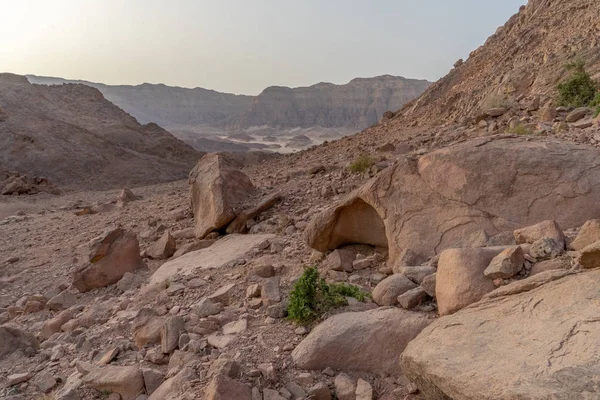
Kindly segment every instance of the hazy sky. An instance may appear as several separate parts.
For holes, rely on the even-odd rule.
[[[524,4],[526,0],[170,0],[0,0],[0,72],[53,76],[115,84],[162,83],[187,87],[202,87],[233,93],[256,94],[269,85],[305,86],[320,82],[346,83],[353,78],[388,74],[435,80],[446,74],[458,58],[465,58]]]

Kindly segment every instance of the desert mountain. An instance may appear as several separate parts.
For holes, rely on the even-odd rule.
[[[107,100],[115,104],[131,115],[143,124],[153,122],[167,129],[212,125],[232,116],[241,113],[252,104],[253,97],[218,92],[201,88],[192,89],[155,84],[146,83],[134,86],[128,85],[108,85],[94,82],[28,75],[27,77],[32,84],[57,85],[68,83],[77,83],[93,87],[99,90]]]
[[[256,97],[250,109],[227,123],[230,128],[241,129],[257,126],[267,126],[277,128],[308,128],[316,126],[327,128],[343,127],[363,129],[377,122],[387,110],[395,110],[418,96],[431,84],[427,81],[386,75],[372,78],[357,78],[344,85],[337,85],[329,83],[321,83],[308,87],[292,88],[284,87],[269,87]]]
[[[221,131],[237,131],[256,126],[266,126],[272,128],[350,128],[354,131],[366,128],[379,120],[385,111],[398,109],[421,94],[431,82],[387,75],[373,78],[357,78],[344,85],[321,83],[308,87],[293,88],[283,87],[269,87],[256,97],[221,93],[200,88],[190,89],[147,83],[136,86],[114,86],[97,83],[27,75],[29,81],[36,84],[53,85],[67,83],[79,83],[97,88],[109,100],[143,123],[154,122],[173,132],[188,131],[183,136],[187,139],[191,130],[203,137],[213,137]]]
[[[74,84],[55,86],[33,85],[23,76],[0,73],[0,163],[9,170],[32,176],[42,176],[59,185],[99,189],[121,185],[136,185],[168,181],[184,178],[201,154],[155,124],[140,125],[133,117],[105,99],[98,90],[87,86]]]
[[[568,72],[564,66],[579,59],[584,62],[589,73],[597,80],[600,76],[600,27],[598,23],[600,3],[594,0],[561,1],[553,0],[531,0],[524,6],[489,38],[484,45],[472,52],[466,61],[459,60],[449,74],[434,84],[419,98],[405,107],[401,116],[424,123],[458,122],[477,117],[483,109],[500,107],[517,108],[528,98],[532,103],[536,97],[540,99],[542,106],[553,101],[557,84]]]

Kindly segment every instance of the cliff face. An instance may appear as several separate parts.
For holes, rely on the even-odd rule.
[[[421,97],[406,106],[397,118],[404,124],[406,119],[420,123],[460,122],[476,115],[484,108],[498,106],[517,106],[525,100],[530,102],[538,96],[543,106],[551,102],[556,95],[556,86],[567,74],[565,64],[582,59],[588,71],[596,79],[600,78],[600,3],[596,0],[531,0],[479,48],[472,52],[464,63],[459,62],[450,73],[431,86]]]
[[[378,121],[385,111],[397,109],[409,101],[417,97],[431,84],[427,81],[408,79],[386,75],[374,78],[357,78],[344,85],[336,85],[328,83],[320,83],[312,86],[292,89],[285,87],[269,87],[256,97],[250,109],[238,117],[228,120],[226,126],[235,129],[242,129],[254,126],[265,126],[280,128],[307,128],[317,126],[326,128],[337,127],[348,127],[362,129]]]
[[[28,74],[28,78],[31,83],[50,85],[58,85],[66,83],[78,83],[93,87],[99,90],[107,100],[115,104],[134,117],[141,123],[153,122],[168,129],[190,127],[202,125],[212,125],[232,116],[241,113],[252,104],[253,97],[218,92],[201,88],[192,89],[177,87],[173,87],[162,84],[121,85],[116,86],[84,81],[67,80],[62,78],[40,77]]]
[[[9,74],[0,74],[0,107],[2,114],[0,121],[0,162],[5,168],[24,174],[43,176],[62,186],[99,189],[121,186],[154,183],[185,178],[201,154],[155,124],[140,125],[133,117],[105,99],[99,91],[88,86],[74,84],[55,86],[32,85],[26,77]]]

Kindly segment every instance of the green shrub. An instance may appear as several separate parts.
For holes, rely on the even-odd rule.
[[[600,115],[600,91],[598,91],[594,99],[590,104],[590,108],[591,106],[594,110],[594,117],[598,117],[596,116]]]
[[[353,173],[362,173],[366,172],[373,166],[375,162],[370,156],[366,155],[362,155],[348,166],[348,170]]]
[[[560,106],[575,107],[584,107],[590,105],[594,100],[597,94],[597,88],[595,83],[585,69],[584,63],[581,61],[577,61],[567,65],[566,68],[572,71],[571,75],[564,81],[558,84],[557,88],[558,94],[558,103]]]
[[[360,290],[358,287],[343,283],[331,284],[327,284],[324,279],[320,278],[319,273],[316,267],[312,266],[306,268],[290,294],[287,309],[289,319],[297,323],[304,324],[310,323],[330,310],[347,304],[346,297],[353,297],[362,302],[368,294]]]
[[[533,134],[533,131],[526,127],[525,125],[521,124],[517,124],[517,125],[509,130],[510,133],[512,133],[520,135],[529,135]]]

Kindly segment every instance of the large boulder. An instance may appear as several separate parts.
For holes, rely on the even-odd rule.
[[[600,319],[598,315],[598,305],[600,301],[600,269],[584,273],[571,274],[567,271],[549,271],[498,289],[504,296],[494,296],[496,290],[479,302],[452,315],[440,318],[422,331],[420,335],[409,344],[401,358],[403,372],[417,384],[427,399],[473,400],[478,399],[526,399],[530,400],[565,399],[600,399]]]
[[[73,285],[81,292],[86,292],[96,288],[108,286],[117,282],[128,272],[132,272],[145,266],[140,256],[140,251],[138,239],[134,233],[126,231],[121,228],[116,228],[95,239],[91,243],[90,262],[74,272]]]
[[[136,366],[110,366],[96,367],[88,365],[79,364],[79,369],[83,371],[84,376],[82,380],[85,385],[100,391],[114,392],[119,394],[122,400],[133,400],[144,392],[144,383],[142,371]]]
[[[438,264],[438,269],[436,275],[436,296],[440,315],[445,315],[453,313],[479,300],[486,294],[495,289],[492,279],[485,277],[484,272],[492,260],[504,250],[501,246],[492,248],[458,249],[449,249],[442,252]]]
[[[239,207],[254,193],[254,186],[248,177],[236,168],[220,154],[208,154],[201,159],[190,173],[189,179],[192,209],[196,223],[195,229],[197,237],[202,238],[212,231],[221,230],[234,220],[240,211]]]
[[[390,374],[398,374],[398,358],[409,342],[419,334],[421,330],[431,323],[432,319],[425,314],[406,311],[395,308],[386,307],[363,312],[353,312],[334,315],[316,327],[295,349],[292,353],[293,360],[299,369],[321,370],[328,367],[338,370],[348,371],[353,370],[375,373],[384,372]]]
[[[429,153],[418,160],[404,158],[382,172],[345,199],[315,216],[305,231],[307,241],[311,247],[322,252],[335,249],[345,244],[360,243],[389,248],[390,263],[394,262],[406,248],[418,254],[429,257],[455,245],[476,232],[484,230],[489,236],[548,220],[554,220],[564,229],[582,225],[592,215],[600,215],[600,169],[590,168],[600,156],[600,149],[546,139],[501,136],[475,139]]]

